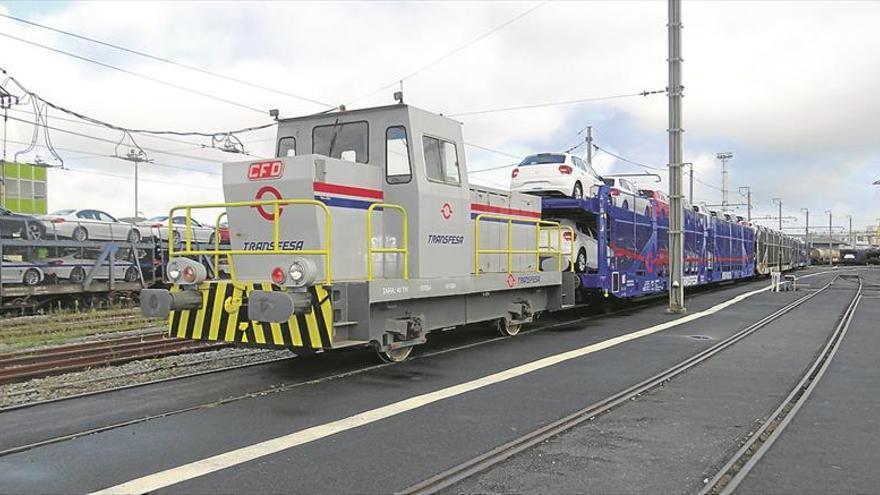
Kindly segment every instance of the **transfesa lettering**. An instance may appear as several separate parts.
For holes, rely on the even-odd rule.
[[[442,235],[428,234],[428,244],[462,244],[464,240],[464,236],[458,235]]]
[[[257,242],[247,241],[243,243],[243,250],[250,251],[268,251],[273,249],[273,241],[259,241]],[[281,250],[303,250],[304,240],[280,240],[279,245]]]

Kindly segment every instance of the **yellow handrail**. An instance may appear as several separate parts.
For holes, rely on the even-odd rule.
[[[176,255],[183,256],[203,255],[212,256],[217,255],[219,251],[219,246],[214,250],[193,250],[191,243],[191,213],[193,209],[201,209],[270,206],[274,206],[273,227],[273,241],[271,250],[255,251],[230,249],[222,251],[226,256],[239,255],[281,255],[323,256],[325,260],[325,278],[324,283],[332,284],[331,223],[331,216],[330,211],[326,204],[318,200],[310,199],[278,199],[274,200],[260,200],[178,206],[173,207],[169,213],[169,232],[173,232],[172,218],[177,210],[186,210],[186,237],[185,250],[175,253],[173,242],[169,242],[169,257]],[[325,219],[325,245],[324,249],[288,250],[280,249],[280,207],[287,205],[310,205],[315,206],[323,210]]]
[[[574,269],[575,255],[574,244],[575,234],[574,229],[570,226],[563,225],[557,222],[545,222],[554,226],[558,233],[557,244],[558,248],[554,251],[548,235],[548,249],[536,252],[536,263],[540,271],[540,258],[541,254],[554,254],[559,250],[558,263],[558,271],[573,271]],[[563,229],[571,233],[570,250],[568,254],[569,260],[569,268],[562,270],[562,260],[561,255],[565,255],[561,250],[562,234]],[[542,221],[542,223],[536,224],[536,243],[540,243],[540,234],[542,231],[541,226],[545,221]]]
[[[367,234],[366,238],[367,248],[367,280],[370,281],[374,280],[372,255],[375,253],[397,253],[403,255],[403,276],[404,280],[408,280],[409,276],[408,267],[408,215],[406,209],[399,205],[386,203],[372,203],[367,210]],[[398,210],[401,214],[403,225],[402,240],[403,248],[373,248],[372,244],[373,230],[372,221],[373,217],[373,213],[376,208],[391,209]]]
[[[219,270],[220,246],[221,242],[220,229],[221,219],[227,216],[227,212],[225,210],[219,214],[215,223],[215,246],[214,265],[215,277],[220,279]],[[227,262],[229,266],[230,277],[234,282],[236,279],[234,264],[232,256],[226,253]]]
[[[474,272],[476,276],[480,275],[480,254],[506,254],[507,260],[507,274],[512,273],[512,258],[514,254],[534,254],[537,262],[536,271],[540,271],[540,255],[545,254],[556,254],[559,271],[562,271],[561,245],[562,233],[562,227],[560,223],[545,220],[516,218],[502,215],[484,213],[477,216],[474,221],[475,235],[475,259]],[[505,221],[507,225],[507,244],[505,249],[480,249],[480,221],[485,218],[490,218]],[[536,230],[535,241],[535,249],[513,249],[513,239],[512,230],[513,222],[523,222],[533,224]],[[542,250],[540,246],[540,237],[541,225],[547,225],[553,227],[557,230],[558,240],[557,249],[552,249],[548,242],[548,249]]]

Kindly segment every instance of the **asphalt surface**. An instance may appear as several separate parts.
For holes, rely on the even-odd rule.
[[[447,493],[697,493],[740,445],[740,441],[775,409],[801,377],[831,334],[844,309],[856,292],[856,283],[838,281],[833,287],[706,362],[622,407],[571,430],[449,489]]]
[[[222,397],[268,389],[273,384],[298,382],[311,375],[315,380],[280,392],[263,394],[212,407],[205,407],[59,443],[0,458],[0,493],[53,493],[88,492],[382,406],[624,334],[675,318],[655,306],[447,352],[433,352],[487,339],[485,330],[434,339],[419,359],[329,379],[339,372],[363,368],[366,357],[361,353],[342,353],[283,363],[162,384],[0,414],[0,442],[4,449],[106,424],[213,402]],[[220,493],[263,492],[341,493],[390,492],[403,488],[625,388],[709,346],[792,301],[804,293],[761,293],[714,315],[380,421],[162,489],[160,493]],[[693,313],[767,284],[763,281],[730,286],[692,297],[687,304]],[[831,275],[814,276],[809,283],[816,286]]]
[[[880,314],[880,271],[866,272],[865,279],[875,287],[867,289],[847,334],[826,372],[796,416],[736,490],[735,494],[771,493],[828,494],[880,493],[880,420],[877,415],[880,410]]]

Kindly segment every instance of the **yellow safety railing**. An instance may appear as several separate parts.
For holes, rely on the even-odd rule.
[[[537,263],[536,271],[541,271],[540,262],[541,255],[556,255],[558,267],[562,272],[562,232],[563,228],[560,223],[545,220],[517,218],[501,215],[484,213],[477,215],[474,222],[475,234],[475,256],[474,275],[480,275],[480,254],[499,255],[506,255],[507,261],[507,274],[513,273],[513,255],[534,255]],[[480,221],[487,218],[506,222],[507,228],[507,242],[505,249],[484,249],[480,247]],[[513,222],[534,224],[535,230],[535,249],[513,249]],[[557,248],[553,249],[549,241],[547,249],[542,249],[540,244],[541,231],[555,230],[557,234]],[[542,226],[550,226],[552,229],[542,229]]]
[[[184,210],[186,215],[185,236],[185,249],[181,251],[175,251],[173,242],[169,242],[169,258],[175,255],[182,256],[204,255],[217,257],[222,254],[227,256],[229,260],[234,255],[287,255],[320,256],[324,257],[325,263],[325,278],[323,282],[328,284],[332,282],[331,257],[331,216],[329,208],[323,202],[312,199],[278,199],[276,200],[262,200],[178,206],[171,209],[169,215],[169,239],[173,230],[172,220],[176,211]],[[220,252],[219,242],[215,242],[215,249],[192,249],[192,220],[191,215],[193,209],[204,209],[246,207],[261,207],[270,206],[274,207],[272,249],[259,251],[228,249]],[[289,205],[311,205],[323,209],[325,220],[325,247],[321,249],[288,250],[280,249],[280,219],[281,207]],[[219,230],[215,236],[219,238]]]
[[[573,228],[569,226],[564,226],[557,222],[546,221],[536,224],[536,242],[540,243],[541,232],[551,229],[542,229],[540,225],[551,224],[553,228],[552,230],[557,230],[561,233],[567,230],[571,235],[571,241],[568,243],[570,248],[568,253],[569,261],[569,267],[563,270],[561,264],[561,257],[565,255],[561,248],[562,237],[558,235],[557,238],[558,242],[556,250],[552,249],[552,244],[548,235],[547,249],[536,252],[536,265],[540,267],[540,258],[542,254],[554,255],[559,251],[558,267],[559,271],[573,271],[575,258],[574,240],[576,235]]]
[[[408,215],[406,209],[399,205],[386,203],[372,203],[367,211],[367,233],[366,237],[367,249],[367,277],[368,281],[374,280],[373,271],[373,264],[372,255],[375,253],[393,253],[402,254],[403,258],[403,276],[404,280],[408,280],[409,276],[408,267]],[[390,248],[382,247],[376,248],[372,247],[373,229],[372,221],[373,217],[373,213],[376,208],[389,209],[397,210],[401,214],[402,222],[402,248]]]
[[[215,240],[214,269],[214,278],[220,278],[219,270],[220,248],[221,240],[220,231],[220,227],[223,218],[227,216],[227,212],[223,211],[218,216],[215,222],[214,238]],[[230,273],[230,277],[232,280],[236,280],[234,264],[232,256],[228,254],[225,254],[229,268]]]

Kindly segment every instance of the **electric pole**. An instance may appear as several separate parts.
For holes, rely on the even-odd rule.
[[[721,160],[722,166],[722,210],[726,211],[729,204],[728,189],[728,174],[727,165],[729,160],[733,158],[733,153],[728,151],[729,152],[722,152],[716,153],[716,158]]]
[[[852,215],[848,213],[847,217],[849,222],[849,242],[851,247],[855,247],[855,243],[853,235],[852,224]]]
[[[586,126],[586,148],[587,146],[586,155],[587,162],[592,168],[593,148],[593,130],[592,126]]]
[[[805,241],[808,251],[810,248],[810,244],[809,221],[809,208],[801,208],[801,211],[805,213]]]
[[[829,239],[829,266],[833,265],[833,258],[832,251],[833,247],[832,240],[832,210],[827,210],[824,212],[828,214],[829,222],[828,226],[829,230],[828,229]]]
[[[690,204],[693,205],[693,191],[694,179],[693,162],[685,162],[680,165],[689,167],[689,194],[688,199]]]
[[[751,222],[752,216],[752,209],[751,190],[750,186],[742,186],[738,188],[741,195],[743,190],[747,191],[746,192],[747,204],[746,202],[747,208],[747,217],[749,222]]]
[[[772,198],[772,202],[778,204],[779,212],[779,232],[781,235],[783,231],[783,227],[782,225],[783,221],[782,212],[782,198]],[[781,241],[777,248],[778,254],[778,268],[781,273],[782,257],[782,246]]]
[[[681,83],[682,64],[681,51],[681,0],[668,0],[668,75],[669,79],[667,93],[669,106],[668,111],[670,213],[669,233],[669,313],[684,313],[686,309],[684,302],[683,263],[683,235],[682,170],[682,99],[683,87]]]

